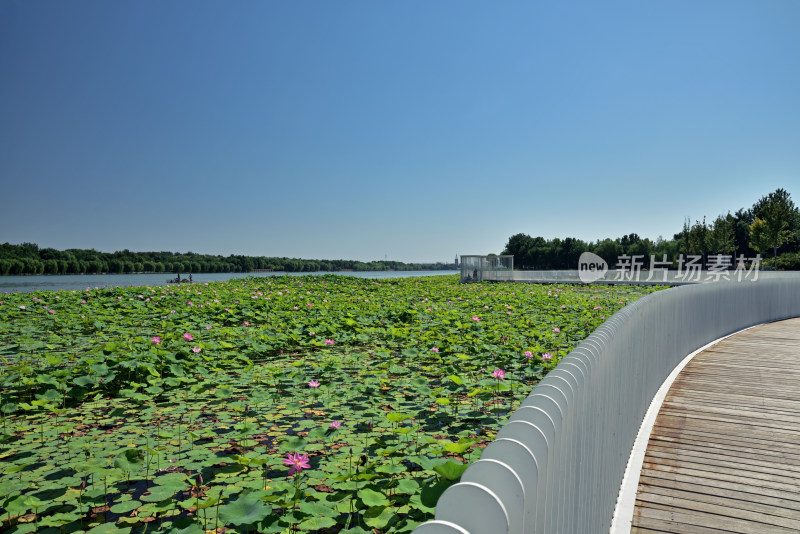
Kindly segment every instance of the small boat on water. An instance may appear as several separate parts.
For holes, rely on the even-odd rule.
[[[193,283],[191,276],[191,274],[187,280],[187,278],[181,279],[180,274],[178,274],[176,278],[167,280],[167,283],[173,284],[192,283]]]

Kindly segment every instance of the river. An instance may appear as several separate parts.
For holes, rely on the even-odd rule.
[[[95,288],[129,286],[160,286],[167,285],[167,280],[176,275],[167,273],[157,274],[111,274],[61,275],[5,276],[0,276],[0,294],[12,292],[28,292],[40,290],[83,290],[89,288]],[[296,276],[316,276],[331,274],[377,279],[460,274],[458,270],[447,271],[368,271],[328,273],[322,272],[286,273],[282,272],[262,273],[200,273],[192,275],[194,283],[199,283],[251,277],[270,277],[287,275]],[[188,278],[188,274],[182,274],[182,278]]]

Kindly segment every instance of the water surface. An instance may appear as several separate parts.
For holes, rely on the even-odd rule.
[[[129,286],[161,286],[168,285],[167,280],[176,276],[169,273],[160,273],[156,274],[116,274],[56,275],[0,276],[0,293],[17,292],[27,292],[41,290],[83,290],[89,288],[95,288]],[[287,273],[283,272],[261,273],[204,273],[192,274],[193,282],[198,283],[252,277],[270,277],[287,275],[296,276],[316,276],[331,274],[380,279],[459,274],[459,271],[367,271],[330,273],[326,272]],[[188,279],[188,272],[180,276]]]

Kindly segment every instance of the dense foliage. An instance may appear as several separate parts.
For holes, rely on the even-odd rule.
[[[763,265],[783,269],[800,270],[800,213],[786,190],[779,189],[757,201],[749,210],[741,209],[734,214],[719,215],[710,225],[705,218],[691,223],[687,218],[681,231],[675,234],[672,239],[658,238],[656,242],[633,233],[616,239],[607,239],[589,242],[569,237],[562,239],[556,238],[551,240],[519,233],[510,237],[502,253],[515,255],[514,267],[518,269],[576,269],[580,255],[585,251],[593,252],[613,266],[621,255],[642,255],[645,265],[649,266],[651,255],[659,262],[666,254],[668,261],[677,262],[680,255],[700,255],[705,263],[711,253],[752,258],[761,253],[765,260]]]
[[[255,278],[168,288],[139,287],[0,295],[0,519],[3,532],[141,532],[156,530],[182,532],[403,532],[430,518],[438,495],[460,476],[540,378],[603,321],[621,307],[656,288],[506,284],[459,284],[455,276],[380,280],[327,276]]]
[[[356,271],[376,271],[443,270],[456,268],[454,264],[436,263],[407,263],[392,261],[380,261],[364,262],[352,260],[310,260],[293,258],[257,257],[238,255],[223,256],[191,253],[153,252],[133,252],[126,250],[109,253],[80,249],[61,251],[50,248],[40,248],[34,243],[15,244],[0,244],[0,275],[41,274],[124,273],[152,272],[157,273],[205,273],[252,272],[257,269],[281,272],[329,272],[349,270]]]

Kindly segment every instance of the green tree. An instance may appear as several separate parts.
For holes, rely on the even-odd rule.
[[[788,192],[779,188],[774,192],[762,198],[754,204],[752,211],[755,219],[750,228],[750,241],[753,247],[761,252],[772,248],[774,261],[777,266],[777,249],[790,241],[798,230],[797,226],[800,222],[800,215]],[[767,248],[763,249],[765,243],[770,243]]]
[[[25,274],[25,266],[24,261],[17,259],[10,260],[11,265],[10,274],[15,275]]]
[[[699,255],[703,257],[703,262],[705,262],[708,251],[708,239],[709,229],[704,216],[702,223],[699,221],[695,221],[695,224],[691,227],[687,236],[688,253],[694,255]]]
[[[48,259],[44,261],[45,267],[44,273],[48,274],[58,274],[58,270],[59,266],[57,260],[53,259]]]
[[[772,246],[773,242],[769,233],[768,227],[764,220],[757,217],[750,226],[750,246],[757,251],[761,253],[767,253]]]
[[[725,216],[719,215],[712,224],[711,228],[707,235],[707,242],[708,250],[714,254],[721,254],[730,255],[734,252],[735,234],[735,218],[729,213]]]
[[[742,208],[737,211],[733,216],[734,222],[734,256],[744,255],[748,257],[754,256],[754,251],[749,244],[750,230],[750,226],[753,221],[752,210],[746,210]]]
[[[622,247],[617,241],[607,238],[596,244],[594,253],[604,259],[609,267],[612,268],[617,264],[619,256],[622,255],[623,251]]]

